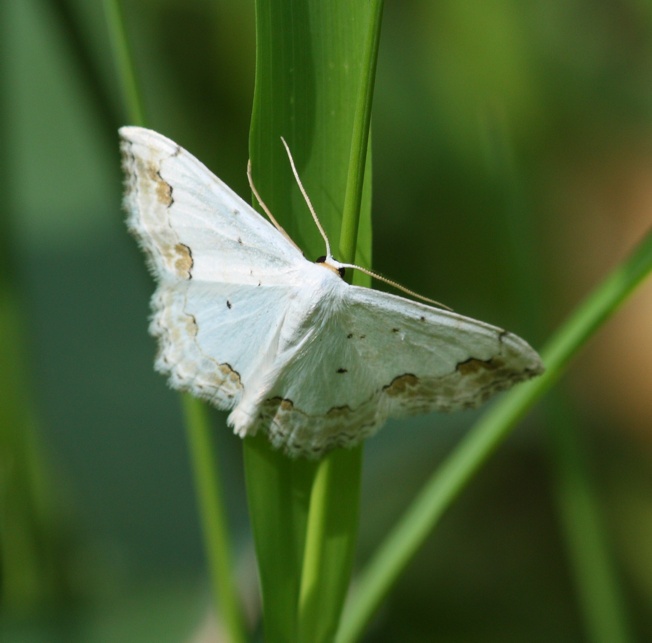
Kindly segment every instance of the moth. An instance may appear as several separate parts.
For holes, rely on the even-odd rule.
[[[172,387],[190,393],[229,413],[228,423],[241,438],[264,430],[273,444],[293,456],[318,457],[334,447],[351,447],[375,432],[391,417],[476,407],[500,391],[543,372],[539,355],[522,339],[500,328],[393,294],[347,284],[340,275],[347,265],[333,259],[327,241],[327,255],[315,264],[305,258],[293,242],[179,145],[154,131],[137,127],[120,128],[126,187],[125,202],[129,228],[147,254],[149,266],[158,284],[152,299],[151,334],[158,339],[159,350],[154,368],[167,376]]]

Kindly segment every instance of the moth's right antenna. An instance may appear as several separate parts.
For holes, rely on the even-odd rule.
[[[384,276],[358,265],[337,262],[338,267],[348,268],[358,270],[371,277],[379,280],[413,297],[442,308],[449,311],[453,311],[451,308],[442,303],[424,296],[403,286],[399,283]]]
[[[249,158],[247,168],[247,175],[250,187],[261,207],[277,230],[301,253],[301,250],[275,218],[260,196],[253,181],[252,174],[252,167],[251,160]]]
[[[318,229],[325,242],[326,248],[326,255],[328,258],[332,258],[329,240],[323,227],[317,215],[309,197],[302,183],[297,170],[290,150],[288,145],[283,137],[280,138],[287,152],[292,170],[301,192]]]
[[[406,288],[400,284],[394,281],[360,266],[352,264],[338,262],[333,259],[328,238],[324,229],[317,215],[309,197],[301,181],[288,145],[283,137],[280,138],[286,150],[293,173],[315,223],[326,244],[327,259],[326,263],[330,263],[337,268],[337,267],[356,269],[393,287],[413,297],[448,310],[451,310],[448,306],[419,294]],[[262,207],[268,214],[274,223],[280,228],[260,199],[252,185],[252,188]]]

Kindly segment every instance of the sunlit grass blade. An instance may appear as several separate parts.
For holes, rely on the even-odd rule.
[[[613,314],[632,291],[652,270],[652,232],[650,232],[627,260],[617,267],[587,298],[546,344],[541,356],[547,370],[543,375],[532,381],[518,386],[489,409],[455,451],[431,478],[383,543],[360,576],[355,595],[344,615],[341,629],[338,634],[338,643],[348,643],[359,639],[366,625],[398,577],[419,549],[445,511],[523,416],[562,375],[570,361],[599,327]]]
[[[299,641],[311,642],[332,641],[338,626],[348,587],[357,537],[358,503],[362,465],[362,445],[347,452],[334,452],[321,461],[313,486],[303,567],[299,608]],[[363,207],[370,223],[371,200],[370,121],[383,4],[381,0],[370,4],[366,23],[360,24],[367,29],[362,52],[361,74],[353,125],[349,169],[345,195],[339,247],[341,260],[352,263],[364,248],[359,237],[360,212]],[[367,276],[359,272],[349,278],[368,285]],[[371,230],[369,222],[362,229],[367,241],[371,244]]]
[[[319,463],[312,489],[301,580],[298,615],[298,632],[297,641],[304,643],[333,641],[334,636],[347,592],[356,544],[359,506],[358,502],[362,464],[362,447],[349,450],[337,450],[331,453]]]
[[[290,460],[280,451],[272,448],[266,435],[260,434],[245,440],[244,448],[245,470],[250,520],[254,538],[263,598],[265,638],[271,643],[278,641],[296,641],[297,609],[300,586],[302,559],[311,488],[317,463],[305,460]]]
[[[370,259],[370,191],[363,185],[377,34],[378,3],[363,0],[324,2],[313,0],[258,1],[257,6],[257,60],[255,98],[250,141],[253,175],[258,191],[281,224],[312,260],[324,254],[324,245],[298,191],[279,137],[286,138],[301,176],[334,249],[343,249],[348,256],[339,259],[353,261],[357,241],[359,262]],[[245,460],[253,528],[259,559],[267,640],[327,640],[337,623],[351,568],[357,530],[361,448],[345,453],[333,453],[312,467],[310,475],[296,472],[306,466],[272,453],[268,443],[255,439],[245,441]],[[296,574],[297,584],[279,578],[278,551],[286,557],[286,574]],[[344,248],[340,234],[344,214],[348,222]],[[318,606],[319,630],[314,628]],[[298,551],[287,552],[288,542]],[[263,521],[257,512],[269,517]]]
[[[225,507],[218,470],[218,461],[209,420],[204,403],[183,394],[182,401],[199,509],[216,613],[220,616],[232,642],[240,643],[246,640],[243,618],[233,572],[232,550]],[[104,0],[104,6],[120,83],[122,88],[130,123],[145,126],[143,104],[125,31],[122,12],[119,0]]]

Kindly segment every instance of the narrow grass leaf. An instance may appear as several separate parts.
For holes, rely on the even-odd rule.
[[[199,512],[213,593],[216,614],[220,616],[232,643],[243,643],[246,639],[244,622],[233,572],[232,553],[228,524],[218,470],[218,461],[209,420],[204,403],[184,393],[181,397],[187,432]],[[104,0],[104,6],[120,83],[130,123],[145,126],[142,96],[137,81],[132,57],[125,31],[122,9],[119,0]]]
[[[280,137],[286,138],[305,186],[334,249],[340,248],[343,213],[351,219],[347,236],[347,256],[338,259],[352,261],[357,241],[364,239],[365,247],[358,250],[358,261],[370,260],[370,192],[361,182],[366,165],[370,96],[360,97],[374,86],[369,77],[369,41],[377,4],[366,0],[322,2],[315,0],[258,0],[256,7],[257,31],[257,59],[255,94],[250,143],[254,182],[264,201],[310,260],[325,254],[325,247],[292,176]],[[350,574],[357,530],[361,449],[331,453],[319,463],[292,461],[272,450],[266,441],[256,438],[244,440],[247,486],[262,587],[267,641],[310,640],[332,640]],[[356,222],[363,202],[360,226]]]
[[[221,481],[218,469],[218,459],[211,428],[205,403],[187,394],[182,394],[183,405],[199,512],[204,538],[210,578],[214,595],[217,599],[218,614],[222,617],[226,629],[229,633],[231,643],[243,643],[246,639],[241,609],[232,573],[233,567],[232,554]]]
[[[587,639],[593,643],[625,643],[635,640],[630,630],[625,603],[603,518],[599,497],[596,492],[587,451],[576,421],[574,410],[570,402],[565,403],[562,392],[555,392],[547,402],[544,410],[550,440],[555,498],[561,528],[581,610]]]
[[[124,103],[130,124],[144,126],[147,122],[141,93],[138,83],[129,41],[126,33],[121,0],[104,0],[104,8],[112,50]]]

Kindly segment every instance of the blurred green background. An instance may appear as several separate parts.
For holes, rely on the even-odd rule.
[[[147,334],[148,300],[154,286],[123,223],[116,126],[124,124],[101,2],[6,0],[0,8],[1,252],[10,285],[2,280],[3,310],[13,311],[16,294],[20,318],[3,312],[1,380],[0,491],[5,580],[11,568],[38,569],[15,593],[2,595],[2,641],[211,641],[208,589],[178,396],[153,371],[154,342]],[[406,0],[386,3],[373,118],[374,216],[374,269],[465,314],[514,330],[538,347],[577,302],[640,238],[652,221],[652,7],[639,0],[551,0],[520,3],[515,0]],[[368,635],[368,641],[580,641],[584,635],[554,498],[555,472],[547,431],[553,416],[540,408],[503,447],[447,516],[391,596]],[[582,436],[634,632],[642,641],[652,638],[652,287],[647,283],[591,344],[561,386],[566,422]],[[149,0],[125,5],[125,17],[151,126],[185,146],[246,199],[249,193],[245,174],[254,68],[253,2]],[[363,562],[429,474],[474,421],[473,412],[392,422],[366,446],[359,561]],[[255,569],[247,522],[239,442],[225,427],[225,413],[214,416],[244,590],[256,611]],[[28,425],[41,458],[37,483],[23,458]],[[27,499],[34,483],[45,507],[31,508]]]

